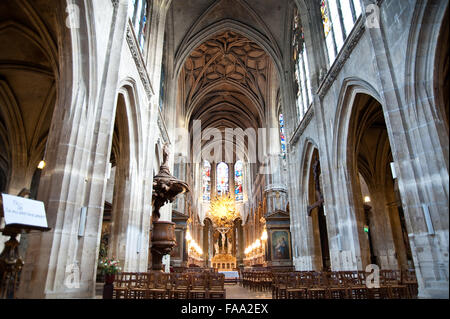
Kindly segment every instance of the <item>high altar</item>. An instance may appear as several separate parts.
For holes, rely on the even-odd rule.
[[[235,257],[230,254],[218,254],[213,257],[211,261],[212,267],[218,270],[219,271],[230,271],[236,268],[236,257]]]
[[[238,217],[238,213],[236,212],[234,199],[230,196],[220,196],[211,202],[211,209],[208,215],[213,221],[215,230],[220,234],[220,239],[218,238],[214,245],[215,251],[214,257],[211,260],[211,266],[219,271],[229,271],[234,270],[237,266],[236,257],[232,255],[233,250],[231,236],[229,232],[232,227],[234,220]],[[218,245],[221,241],[221,246]]]

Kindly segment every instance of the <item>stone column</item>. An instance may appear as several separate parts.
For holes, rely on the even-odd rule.
[[[234,164],[232,163],[228,163],[229,171],[229,193],[232,198],[236,197],[235,196],[235,191],[234,186],[235,188],[234,171]]]
[[[47,219],[51,231],[44,233],[29,233],[29,243],[21,283],[18,294],[19,298],[55,298],[74,297],[89,298],[95,296],[95,281],[101,228],[107,165],[114,121],[112,117],[114,113],[118,70],[121,48],[123,44],[127,11],[126,2],[115,3],[114,9],[105,8],[105,14],[113,11],[111,38],[106,57],[109,62],[100,72],[105,72],[102,94],[98,94],[93,87],[84,86],[95,81],[88,77],[89,72],[81,61],[88,61],[96,55],[89,48],[87,26],[95,21],[80,21],[80,30],[64,30],[62,37],[62,76],[59,83],[59,96],[49,136],[46,160],[48,164],[41,179],[38,198],[46,203]],[[87,207],[86,226],[83,234],[78,234],[82,206]],[[93,18],[92,12],[87,12],[82,1],[76,2],[81,12],[80,16]],[[81,76],[77,81],[72,81],[74,74]]]
[[[413,20],[406,23],[412,27],[411,33],[405,33],[406,39],[400,35],[394,44],[416,48],[417,50],[407,51],[406,62],[410,63],[408,54],[412,54],[413,65],[406,65],[412,78],[407,77],[404,84],[398,81],[398,69],[389,60],[388,35],[392,32],[396,33],[396,25],[386,23],[386,17],[390,17],[388,8],[381,7],[380,27],[366,28],[375,54],[374,61],[379,71],[378,83],[381,90],[381,96],[384,101],[383,108],[403,205],[419,287],[419,297],[430,298],[448,298],[449,265],[448,252],[449,247],[448,224],[448,193],[448,132],[444,134],[442,123],[435,114],[434,86],[431,80],[433,76],[421,63],[428,65],[428,59],[424,59],[425,52],[431,53],[430,49],[437,33],[435,28],[447,5],[443,2],[418,2],[414,10]],[[362,0],[364,6],[374,5],[374,1]],[[401,15],[396,19],[407,19]],[[414,29],[418,30],[411,39]],[[403,98],[405,91],[408,95]]]

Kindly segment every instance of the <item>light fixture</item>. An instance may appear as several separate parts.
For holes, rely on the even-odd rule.
[[[263,241],[267,241],[268,237],[268,234],[266,229],[265,228],[262,234],[261,239]]]
[[[208,215],[211,219],[213,223],[216,228],[224,228],[228,229],[232,228],[236,219],[240,216],[238,211],[237,211],[235,206],[236,204],[235,198],[230,195],[223,196],[219,196],[214,199],[210,202],[210,209]]]
[[[190,234],[189,229],[186,233],[186,239],[189,243],[192,239],[192,236]]]
[[[370,203],[371,201],[371,200],[369,196],[365,196],[364,198],[364,202],[366,203]]]
[[[46,164],[47,163],[43,160],[41,160],[38,165],[37,168],[42,170],[43,169],[45,168]]]

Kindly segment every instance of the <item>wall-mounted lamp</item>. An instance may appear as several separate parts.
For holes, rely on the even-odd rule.
[[[364,203],[370,203],[371,202],[371,198],[369,196],[365,196],[364,199]]]
[[[185,237],[187,242],[190,242],[192,240],[192,236],[190,234],[189,229],[186,233],[186,237]]]
[[[268,237],[268,234],[266,229],[265,228],[262,234],[261,239],[263,241],[267,241]]]
[[[41,160],[38,165],[37,168],[41,170],[45,168],[46,164],[47,163],[43,160]]]

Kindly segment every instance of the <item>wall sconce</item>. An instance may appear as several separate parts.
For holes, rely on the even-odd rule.
[[[268,237],[268,234],[266,229],[264,229],[264,230],[261,237],[261,241],[267,241]]]
[[[47,163],[43,160],[41,160],[38,165],[37,168],[41,170],[45,168],[46,164]]]
[[[364,199],[364,203],[370,203],[371,202],[371,198],[369,196],[365,196]]]
[[[190,242],[192,240],[192,236],[190,234],[189,229],[186,233],[186,237],[185,237],[187,242]]]

